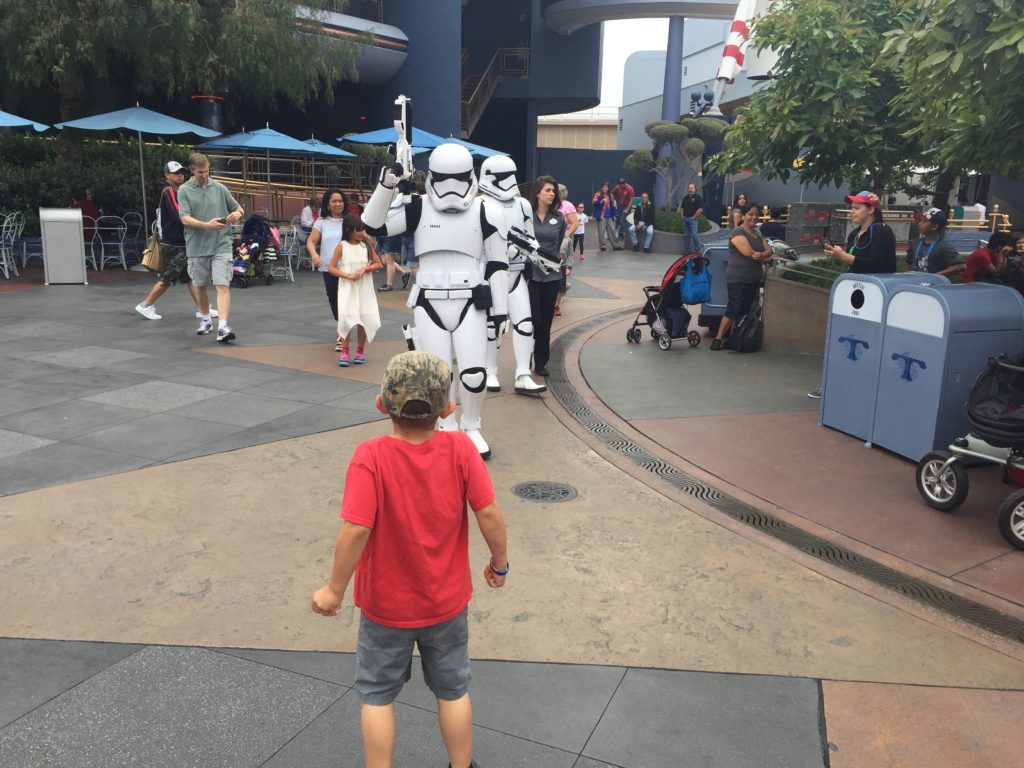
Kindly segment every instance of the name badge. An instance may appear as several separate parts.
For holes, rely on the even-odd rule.
[[[549,221],[549,225],[557,225],[557,220],[553,218],[550,220]]]

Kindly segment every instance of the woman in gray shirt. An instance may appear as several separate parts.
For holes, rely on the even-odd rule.
[[[758,208],[755,203],[747,202],[740,207],[741,223],[731,233],[729,243],[729,257],[725,277],[728,295],[727,308],[718,328],[716,336],[710,347],[713,352],[723,349],[723,339],[729,328],[749,311],[755,299],[764,276],[764,264],[773,257],[773,252],[756,229],[758,218]]]
[[[548,374],[546,367],[550,354],[550,335],[557,296],[562,283],[562,275],[559,270],[545,275],[538,269],[533,269],[529,284],[529,290],[534,331],[534,373],[547,378]],[[566,220],[559,210],[560,202],[556,180],[550,176],[541,176],[534,183],[530,201],[534,212],[534,230],[540,249],[557,258],[566,229]]]

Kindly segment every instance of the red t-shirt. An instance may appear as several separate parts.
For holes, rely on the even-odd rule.
[[[468,552],[468,525],[467,502],[476,512],[495,500],[493,485],[477,449],[468,436],[460,432],[437,432],[429,441],[416,446],[388,435],[365,441],[356,448],[347,472],[341,514],[343,520],[373,529],[355,571],[354,600],[366,617],[377,623],[398,628],[414,628],[437,624],[458,616],[473,595]]]
[[[992,255],[987,247],[982,247],[971,253],[966,262],[966,268],[961,275],[960,283],[972,283],[987,276],[987,270],[993,263]]]

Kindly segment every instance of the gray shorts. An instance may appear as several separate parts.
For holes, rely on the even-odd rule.
[[[220,253],[210,257],[189,257],[188,262],[188,274],[196,286],[229,286],[232,280],[232,258],[230,253]]]
[[[421,628],[402,629],[385,626],[361,616],[357,647],[355,687],[363,704],[384,706],[393,702],[406,682],[410,679],[414,643],[419,649],[424,680],[437,699],[454,701],[466,694],[471,677],[468,649],[467,608],[457,616],[443,623]]]

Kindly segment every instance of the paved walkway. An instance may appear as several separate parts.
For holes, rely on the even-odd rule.
[[[729,499],[976,603],[1019,622],[1021,557],[1001,544],[987,503],[1002,491],[979,474],[967,506],[954,517],[920,509],[908,463],[817,426],[806,390],[816,382],[821,362],[813,358],[711,354],[707,347],[625,345],[626,310],[638,306],[641,285],[658,279],[672,257],[596,252],[580,267],[561,319],[549,393],[540,398],[490,395],[484,415],[494,454],[489,466],[508,520],[516,573],[504,591],[478,591],[471,606],[476,752],[481,766],[993,766],[1014,764],[1010,731],[1024,702],[1024,652],[1007,634],[980,630],[725,514]],[[145,321],[131,310],[151,282],[145,275],[115,273],[91,286],[32,287],[33,277],[0,285],[0,497],[0,766],[360,766],[356,697],[351,693],[355,616],[350,606],[331,622],[308,613],[308,596],[328,571],[346,458],[356,443],[388,428],[369,407],[386,358],[402,349],[403,293],[381,295],[383,327],[365,368],[342,370],[334,366],[329,315],[317,276],[235,292],[232,322],[240,338],[230,349],[193,335],[194,319],[184,290],[161,299],[162,322]],[[445,765],[433,702],[417,672],[399,701],[399,766]],[[527,481],[561,481],[579,492],[571,502],[537,504],[514,496],[510,489]],[[504,381],[511,381],[510,349],[501,356]],[[544,452],[516,451],[526,436]],[[473,558],[484,560],[483,543],[474,537]]]

